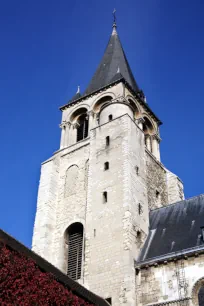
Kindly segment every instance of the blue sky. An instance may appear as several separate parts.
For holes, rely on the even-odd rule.
[[[204,20],[203,16],[204,2],[197,0],[129,0],[123,1],[103,0],[91,1],[48,0],[22,1],[8,0],[0,3],[0,60],[1,148],[0,152],[1,168],[0,184],[1,188],[1,200],[0,227],[29,247],[31,243],[40,171],[40,163],[51,156],[53,152],[59,148],[60,136],[59,124],[61,119],[61,114],[58,108],[66,103],[80,84],[82,92],[88,84],[102,56],[112,29],[112,11],[116,6],[117,14],[118,32],[136,80],[147,96],[147,102],[164,124],[161,128],[161,159],[165,166],[180,176],[184,183],[186,197],[190,197],[204,192],[203,179],[204,165],[203,161],[204,151],[203,139],[204,83]]]

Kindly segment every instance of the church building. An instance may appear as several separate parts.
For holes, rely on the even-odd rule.
[[[34,251],[77,282],[108,301],[111,306],[157,306],[161,305],[174,306],[204,306],[204,195],[184,200],[183,184],[179,177],[166,168],[160,160],[160,131],[161,121],[147,103],[145,95],[135,80],[119,38],[115,19],[111,35],[102,59],[85,92],[81,94],[79,89],[69,102],[60,107],[62,114],[60,147],[49,159],[42,163],[32,247]]]

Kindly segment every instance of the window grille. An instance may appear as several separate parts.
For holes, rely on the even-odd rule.
[[[84,114],[79,117],[78,122],[79,125],[77,129],[77,142],[86,138],[87,138],[88,134],[88,119],[86,114]]]
[[[69,227],[68,232],[68,264],[67,275],[74,280],[80,279],[81,278],[82,260],[83,240],[83,225],[80,223],[74,223]]]

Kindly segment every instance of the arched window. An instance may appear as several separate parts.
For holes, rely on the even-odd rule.
[[[69,226],[66,232],[66,238],[68,246],[68,258],[67,275],[74,280],[76,280],[81,278],[82,263],[83,240],[83,225],[80,223],[76,222]]]
[[[199,306],[204,306],[204,284],[199,290],[198,294],[198,298]]]
[[[77,130],[77,142],[86,138],[87,138],[88,134],[88,118],[86,114],[82,114],[78,119],[77,121],[78,125]]]
[[[140,114],[139,110],[137,106],[133,100],[129,99],[128,100],[128,101],[132,109],[134,114],[134,118],[138,118]]]
[[[108,96],[105,96],[98,100],[95,104],[93,108],[94,112],[98,113],[100,110],[102,106],[103,105],[109,102],[113,99],[112,97],[107,95]]]
[[[150,120],[146,117],[144,117],[143,127],[143,131],[145,135],[145,144],[147,148],[151,153],[152,151],[152,140],[150,136],[150,135],[154,134],[154,128]]]

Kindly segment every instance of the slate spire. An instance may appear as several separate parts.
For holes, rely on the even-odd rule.
[[[113,30],[107,46],[102,59],[88,87],[85,92],[85,95],[89,94],[98,90],[101,88],[110,84],[116,79],[118,79],[119,74],[118,71],[118,66],[120,72],[121,78],[124,78],[134,91],[137,92],[140,90],[135,80],[131,70],[124,51],[121,44],[117,31],[117,27],[115,15],[114,14]]]

